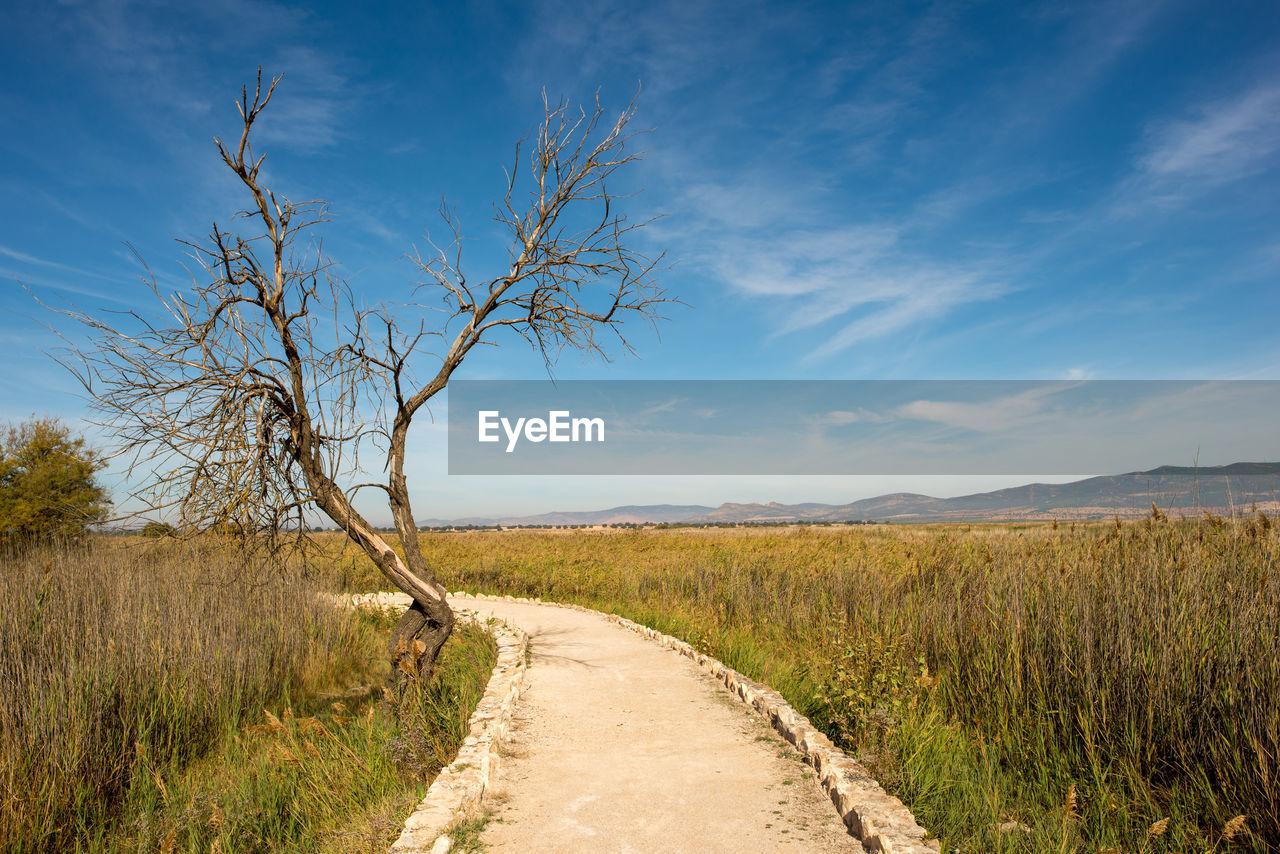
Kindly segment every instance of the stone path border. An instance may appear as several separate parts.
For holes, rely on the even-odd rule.
[[[701,653],[685,642],[628,619],[609,614],[607,618],[693,660],[704,670],[723,683],[730,692],[769,720],[772,725],[816,770],[823,789],[832,801],[851,834],[860,840],[867,851],[889,854],[940,854],[940,841],[927,839],[927,830],[919,825],[910,811],[899,799],[888,794],[866,769],[834,745],[827,736],[812,726],[807,718],[795,711],[778,692]]]
[[[559,607],[599,615],[685,656],[725,685],[740,701],[756,709],[815,768],[821,784],[849,830],[868,852],[891,854],[939,854],[940,841],[932,839],[901,800],[887,793],[866,769],[834,745],[827,736],[812,726],[808,719],[794,710],[778,692],[749,678],[678,639],[628,619],[574,604],[545,602],[537,598],[457,593],[451,597]],[[524,672],[524,633],[514,628],[521,635],[518,670],[508,688],[493,690],[504,662],[501,640],[498,663],[488,690],[472,718],[472,731],[454,763],[439,776],[424,800],[412,816],[392,852],[443,854],[449,850],[448,836],[440,836],[434,848],[422,847],[437,836],[427,837],[428,822],[438,835],[466,809],[477,807],[496,759],[497,743],[505,733]],[[484,777],[478,788],[464,786],[459,776],[471,769],[469,763],[482,764],[474,758],[463,761],[464,751],[473,746],[468,756],[474,757],[477,731],[486,732],[494,717],[488,710],[488,716],[477,722],[482,709],[491,710],[484,702],[504,690],[509,700],[499,707],[501,719],[482,756]],[[433,800],[432,793],[448,771],[450,799],[456,790],[459,809],[446,817],[442,810],[446,799]],[[352,599],[408,607],[408,595],[370,594]],[[402,847],[410,836],[417,847]],[[449,771],[460,764],[467,766],[459,771]],[[413,823],[428,812],[430,817]]]
[[[497,645],[497,660],[483,696],[469,719],[469,732],[453,761],[437,775],[425,796],[405,822],[404,830],[391,849],[392,854],[447,854],[453,845],[447,831],[458,820],[479,811],[481,801],[499,761],[498,751],[505,738],[526,670],[527,633],[497,618],[483,618],[474,611],[456,609],[457,617],[491,629]],[[412,600],[406,594],[376,593],[351,596],[350,601],[357,607],[407,608]]]

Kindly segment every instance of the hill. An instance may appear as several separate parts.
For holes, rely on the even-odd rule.
[[[627,523],[828,522],[858,520],[899,522],[1020,520],[1130,518],[1147,514],[1153,502],[1171,515],[1199,515],[1203,510],[1224,515],[1256,506],[1269,512],[1280,509],[1280,463],[1244,462],[1217,467],[1162,466],[1148,471],[1093,477],[1063,484],[1038,483],[950,498],[940,498],[911,493],[894,493],[842,504],[725,503],[716,508],[700,505],[627,505],[604,510],[556,512],[527,516],[471,517],[449,521],[429,518],[418,523],[429,528],[450,525],[601,525]]]

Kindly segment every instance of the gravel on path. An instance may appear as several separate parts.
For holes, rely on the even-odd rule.
[[[759,715],[738,701],[693,662],[597,615],[553,606],[450,597],[456,606],[494,615],[529,632],[530,662],[509,739],[484,804],[493,814],[480,839],[490,852],[632,852],[646,854],[730,852],[863,852],[815,780],[814,773]]]

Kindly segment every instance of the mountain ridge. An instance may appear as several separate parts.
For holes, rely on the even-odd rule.
[[[948,498],[901,492],[856,500],[845,504],[757,502],[726,502],[716,507],[693,504],[624,505],[593,511],[558,511],[522,516],[473,516],[453,520],[425,519],[417,523],[422,527],[591,525],[665,523],[715,524],[720,523],[878,521],[892,522],[1033,520],[1042,519],[1094,519],[1145,515],[1154,502],[1167,512],[1197,515],[1202,511],[1224,514],[1256,505],[1264,509],[1280,509],[1280,462],[1241,462],[1215,467],[1160,466],[1151,470],[1097,476],[1062,484],[1037,483]]]

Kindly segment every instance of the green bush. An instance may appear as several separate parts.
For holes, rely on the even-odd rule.
[[[95,475],[106,465],[95,452],[55,418],[34,418],[0,432],[0,544],[20,547],[35,542],[79,537],[91,525],[103,521],[110,505],[106,492],[95,480]]]
[[[172,525],[167,523],[156,521],[148,521],[141,529],[140,534],[144,537],[154,539],[177,536],[177,529]]]

